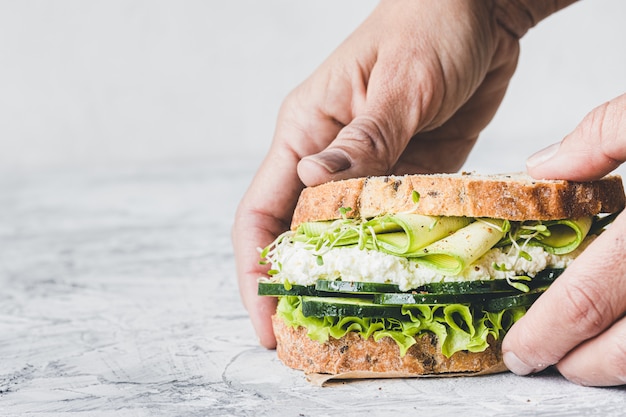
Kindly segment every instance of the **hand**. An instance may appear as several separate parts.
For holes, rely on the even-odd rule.
[[[275,307],[274,299],[256,296],[258,278],[268,271],[258,263],[259,255],[257,248],[271,243],[277,235],[288,229],[297,198],[302,188],[331,180],[368,175],[455,171],[461,167],[482,128],[490,121],[499,105],[516,66],[519,49],[518,39],[498,25],[491,13],[490,2],[463,0],[440,1],[398,0],[383,0],[366,21],[302,84],[287,97],[280,110],[274,139],[269,152],[239,206],[232,232],[241,296],[262,345],[271,348],[275,345],[270,319]]]
[[[518,374],[527,374],[539,371],[553,364],[566,378],[582,385],[605,386],[626,384],[626,261],[626,212],[623,212],[604,233],[597,238],[512,328],[504,339],[503,345],[504,359],[509,369]],[[567,179],[581,181],[597,179],[612,171],[626,160],[626,94],[593,110],[574,131],[560,142],[547,148],[531,157],[527,164],[529,173],[536,178]]]

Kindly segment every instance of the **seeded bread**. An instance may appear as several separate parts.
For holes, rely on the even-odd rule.
[[[303,190],[292,219],[292,230],[303,222],[336,219],[342,216],[368,218],[387,213],[408,212],[439,216],[458,216],[498,218],[512,220],[547,220],[569,218],[616,212],[624,208],[626,201],[621,177],[614,175],[592,182],[584,182],[536,180],[524,174],[498,175],[454,174],[414,175],[359,178],[327,183]],[[448,358],[442,354],[436,335],[428,332],[416,337],[416,342],[402,357],[395,341],[387,337],[378,340],[364,339],[356,332],[348,333],[340,339],[330,338],[325,344],[309,339],[306,328],[289,326],[275,315],[272,320],[277,343],[277,356],[286,365],[309,374],[342,375],[365,375],[369,377],[445,375],[471,375],[500,372],[507,370],[502,361],[501,340],[489,339],[489,347],[482,352],[459,351]]]
[[[336,374],[364,372],[370,377],[387,374],[409,376],[455,374],[492,373],[506,371],[502,359],[500,341],[489,340],[490,345],[485,351],[476,353],[464,351],[456,352],[449,359],[442,354],[434,334],[426,333],[417,337],[414,345],[401,358],[398,346],[389,336],[376,341],[371,338],[364,340],[357,332],[348,333],[340,339],[330,338],[325,344],[314,341],[307,336],[305,328],[288,326],[276,314],[272,318],[274,331],[277,341],[277,356],[286,365],[292,368],[302,370],[306,373]]]
[[[521,173],[506,175],[483,175],[463,173],[459,174],[439,174],[371,177],[343,180],[303,189],[292,219],[292,230],[304,222],[336,219],[341,217],[340,208],[351,209],[344,214],[350,217],[362,217],[366,218],[388,213],[409,212],[428,215],[480,217],[498,218],[512,220],[552,220],[615,212],[623,209],[626,201],[621,176],[611,175],[596,181],[586,182],[577,182],[561,180],[537,180]]]

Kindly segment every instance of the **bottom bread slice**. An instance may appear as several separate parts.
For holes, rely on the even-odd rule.
[[[507,369],[502,366],[501,342],[490,338],[488,348],[482,352],[459,351],[448,358],[440,352],[436,335],[427,332],[416,338],[416,343],[410,347],[405,355],[401,358],[399,348],[393,339],[385,337],[376,342],[371,338],[365,340],[357,333],[349,333],[340,339],[329,338],[328,342],[322,343],[309,339],[305,328],[288,326],[275,314],[272,318],[274,331],[277,341],[277,356],[285,365],[295,369],[302,370],[306,373],[340,374],[359,371],[376,374],[429,375],[445,374],[482,373],[490,368],[499,373]]]

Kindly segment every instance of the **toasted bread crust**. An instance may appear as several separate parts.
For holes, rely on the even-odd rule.
[[[536,180],[524,174],[498,175],[454,174],[432,174],[359,178],[332,182],[304,189],[297,204],[292,221],[292,229],[305,222],[340,218],[340,208],[350,208],[346,215],[350,217],[361,217],[366,218],[388,213],[407,212],[429,215],[501,218],[511,220],[553,220],[616,212],[624,208],[626,201],[621,177],[617,175],[608,176],[596,181],[586,182],[577,182],[561,180]],[[419,203],[414,202],[414,191],[419,194]]]
[[[402,358],[396,342],[387,336],[375,342],[372,338],[365,340],[357,333],[349,333],[340,339],[330,338],[325,344],[309,339],[305,328],[288,326],[278,316],[274,315],[272,321],[277,341],[277,356],[287,366],[308,373],[341,374],[347,372],[363,371],[376,374],[399,373],[406,375],[433,375],[483,372],[488,369],[506,370],[502,365],[501,342],[490,339],[490,345],[485,351],[476,353],[464,351],[457,352],[448,358],[442,354],[435,335],[426,333],[416,338],[417,343],[410,347],[406,354]]]

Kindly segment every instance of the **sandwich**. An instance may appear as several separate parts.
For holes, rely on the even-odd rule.
[[[272,322],[277,342],[277,356],[286,366],[312,374],[352,377],[368,377],[472,375],[507,371],[502,362],[501,343],[507,331],[576,258],[608,226],[625,205],[624,187],[618,174],[590,182],[533,179],[524,174],[479,175],[471,173],[368,177],[337,181],[303,189],[295,209],[290,229],[261,251],[261,262],[269,265],[268,276],[259,279],[258,295],[279,298]]]

